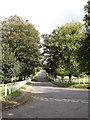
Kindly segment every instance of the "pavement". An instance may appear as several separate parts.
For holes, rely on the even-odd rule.
[[[28,94],[27,96],[31,99],[28,99],[31,101],[26,103],[28,104],[24,104],[16,108],[8,110],[2,112],[2,118],[88,118],[88,90],[74,90],[67,88],[56,87],[56,86],[49,82],[45,79],[45,73],[43,70],[32,82],[32,87],[27,89],[24,95]],[[32,92],[31,97],[29,96],[30,94],[30,92],[31,90]]]

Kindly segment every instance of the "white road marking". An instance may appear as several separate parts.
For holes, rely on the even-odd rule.
[[[11,116],[15,115],[12,113],[7,114],[10,116]]]
[[[77,103],[81,103],[88,104],[88,100],[80,100],[68,99],[57,99],[51,98],[41,97],[33,96],[34,99],[38,99],[42,101],[51,101],[64,102],[68,102]]]

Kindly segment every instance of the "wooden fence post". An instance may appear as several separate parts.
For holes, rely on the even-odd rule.
[[[11,94],[11,83],[9,83],[9,94]]]
[[[17,88],[16,83],[15,81],[14,86],[14,91],[18,90],[17,89],[16,86]]]
[[[83,78],[83,83],[85,86],[85,78]]]
[[[5,84],[5,96],[7,96],[7,84]]]
[[[29,78],[29,82],[31,82],[31,78]]]
[[[12,94],[14,91],[13,86],[13,82],[12,85]]]

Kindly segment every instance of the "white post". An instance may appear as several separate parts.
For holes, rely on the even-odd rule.
[[[13,82],[12,85],[12,94],[14,91],[13,86]]]
[[[18,89],[17,82],[16,83],[16,91]]]
[[[20,84],[18,81],[18,90],[20,87],[19,83]]]
[[[29,77],[29,81],[30,83],[30,79]]]
[[[16,81],[14,84],[14,91],[16,91],[16,86],[17,88],[16,83]]]
[[[7,96],[7,84],[5,84],[5,96]]]
[[[20,81],[19,83],[19,89],[20,87]]]
[[[83,78],[83,83],[85,86],[85,78]]]
[[[79,79],[79,85],[80,83],[80,77]]]
[[[11,82],[9,85],[9,94],[11,94]]]

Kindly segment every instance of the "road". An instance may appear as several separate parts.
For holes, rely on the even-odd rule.
[[[11,110],[5,111],[2,113],[2,117],[5,118],[88,118],[88,91],[86,90],[77,90],[65,88],[56,87],[56,86],[49,82],[45,79],[45,73],[46,72],[42,71],[39,76],[38,75],[34,82],[33,80],[33,93],[32,101],[29,103],[23,105],[18,108],[13,109]]]

